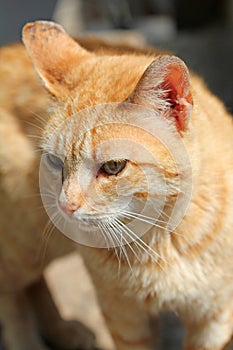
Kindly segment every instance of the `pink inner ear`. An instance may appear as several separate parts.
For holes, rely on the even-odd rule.
[[[187,126],[187,120],[189,116],[192,105],[192,96],[190,90],[189,78],[186,71],[184,71],[184,68],[178,65],[174,64],[169,64],[168,71],[159,87],[165,90],[165,99],[170,103],[172,116],[175,118],[176,126],[179,131],[184,131]]]

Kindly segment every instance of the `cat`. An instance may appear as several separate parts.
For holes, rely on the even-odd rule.
[[[55,212],[73,227],[77,227],[78,241],[94,236],[97,241],[96,228],[101,228],[107,248],[100,247],[92,241],[92,246],[78,245],[77,249],[82,255],[94,282],[101,308],[118,350],[145,350],[151,348],[150,316],[165,310],[172,310],[181,318],[186,328],[184,350],[222,350],[232,337],[233,325],[232,243],[233,179],[233,129],[232,120],[221,102],[213,96],[199,78],[189,72],[182,60],[175,56],[144,52],[114,52],[113,48],[88,51],[67,35],[59,25],[51,22],[39,21],[25,25],[23,32],[23,41],[36,71],[52,98],[50,102],[35,78],[23,48],[19,45],[17,59],[22,56],[19,72],[23,74],[24,88],[24,101],[10,94],[19,118],[20,104],[39,113],[51,105],[49,117],[38,134],[44,153],[42,163],[61,185],[60,192],[52,194],[56,205]],[[149,217],[137,210],[137,203],[146,205],[151,196],[159,206],[162,197],[162,209],[155,206]],[[137,224],[144,221],[150,224],[144,235],[133,232],[130,219],[135,219]],[[28,159],[20,160],[16,179],[7,179],[17,192],[20,166],[28,164],[28,174],[32,168]],[[172,153],[156,136],[158,131],[164,131]],[[177,214],[180,218],[169,226],[175,203],[179,203]],[[27,193],[28,183],[19,183],[19,189]],[[25,146],[25,157],[31,147]],[[130,147],[136,143],[135,153]],[[12,50],[8,48],[8,61]],[[184,206],[183,198],[189,199]],[[27,220],[33,220],[28,213]],[[181,158],[176,159],[176,151]],[[54,223],[59,227],[59,220]]]
[[[39,154],[36,150],[37,136],[39,139],[41,125],[38,120],[37,114],[42,115],[48,107],[48,97],[44,89],[38,81],[24,48],[20,43],[0,48],[0,75],[1,79],[0,96],[0,200],[1,207],[0,220],[1,225],[0,246],[0,320],[2,327],[2,335],[5,347],[9,350],[43,350],[51,348],[74,349],[92,349],[94,345],[94,334],[80,323],[75,321],[63,321],[53,301],[43,275],[44,269],[51,260],[74,250],[74,246],[71,241],[55,231],[50,236],[51,226],[47,226],[48,218],[41,203],[38,186],[38,172]],[[47,347],[41,340],[41,334],[52,347]]]

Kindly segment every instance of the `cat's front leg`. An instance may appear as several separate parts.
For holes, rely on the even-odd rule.
[[[157,350],[157,345],[152,342],[151,330],[149,322],[149,313],[145,309],[141,303],[124,295],[124,291],[114,290],[109,290],[99,296],[101,307],[106,320],[107,325],[113,338],[117,350]]]
[[[222,311],[219,311],[219,315],[215,317],[211,320],[207,320],[199,323],[200,324],[189,324],[186,329],[185,343],[184,348],[186,350],[222,350],[227,348],[225,347],[230,341],[232,336],[233,328],[232,321],[232,317],[226,317]],[[226,349],[231,349],[231,348]]]
[[[0,296],[0,320],[2,328],[2,336],[5,347],[8,350],[49,350],[43,343],[38,333],[33,315],[33,311],[25,293],[22,291],[18,292],[5,294]]]
[[[29,295],[37,317],[42,335],[48,342],[50,344],[56,348],[60,348],[70,350],[76,350],[78,347],[84,350],[89,349],[93,349],[95,340],[94,334],[82,324],[76,320],[66,321],[62,319],[54,302],[51,295],[44,278],[42,278],[28,288],[28,295]]]

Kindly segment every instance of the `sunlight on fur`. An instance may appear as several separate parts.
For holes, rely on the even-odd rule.
[[[0,50],[0,74],[1,78],[0,103],[1,122],[0,126],[1,218],[1,271],[0,320],[3,325],[3,340],[9,350],[28,348],[36,350],[47,350],[39,334],[52,346],[67,349],[92,349],[95,335],[79,322],[65,322],[58,313],[42,276],[44,269],[50,261],[75,249],[81,254],[93,281],[104,318],[118,350],[147,350],[151,348],[151,332],[148,318],[167,310],[175,312],[185,325],[186,331],[184,342],[184,350],[222,350],[231,339],[233,327],[233,258],[232,254],[233,196],[233,130],[232,119],[221,102],[210,93],[201,79],[190,73],[184,62],[176,56],[160,54],[148,48],[136,50],[105,45],[101,49],[99,41],[93,42],[91,51],[86,50],[85,39],[77,43],[58,25],[52,22],[38,21],[26,25],[23,30],[23,45],[17,44],[4,47]],[[43,204],[39,195],[39,181]],[[23,313],[25,322],[20,321]]]

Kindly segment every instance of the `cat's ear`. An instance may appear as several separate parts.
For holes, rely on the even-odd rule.
[[[187,129],[188,123],[192,110],[192,97],[191,93],[189,73],[187,68],[183,61],[177,57],[165,55],[166,56],[161,56],[154,60],[148,67],[139,81],[135,89],[129,98],[129,101],[153,109],[168,119],[175,124],[178,131],[184,131]]]
[[[52,22],[44,21],[38,21],[26,24],[23,29],[23,41],[36,70],[47,88],[54,96],[58,97],[68,89],[72,87],[72,77],[68,73],[72,65],[77,64],[78,60],[83,58],[85,56],[90,54],[68,35],[61,26]]]

